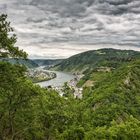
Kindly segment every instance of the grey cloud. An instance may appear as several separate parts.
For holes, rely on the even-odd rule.
[[[117,6],[118,5],[126,5],[133,1],[134,0],[106,0],[109,4]]]
[[[69,57],[70,55],[78,53],[86,50],[98,48],[97,46],[102,47],[108,47],[113,46],[121,48],[121,46],[136,48],[140,47],[140,39],[139,41],[140,31],[139,29],[140,25],[140,0],[76,0],[14,0],[8,1],[2,0],[0,2],[0,13],[5,12],[9,15],[9,19],[12,23],[13,28],[14,27],[19,39],[17,45],[24,49],[28,52],[30,56],[51,57]],[[42,52],[42,55],[37,52]],[[63,55],[62,50],[65,51]],[[43,51],[46,50],[46,52]]]

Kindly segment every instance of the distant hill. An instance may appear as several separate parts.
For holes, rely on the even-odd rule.
[[[13,64],[21,64],[27,66],[29,68],[39,67],[37,66],[39,65],[32,60],[30,59],[25,60],[23,59],[19,59],[7,58],[3,58],[5,59],[0,59],[2,61],[7,61]]]
[[[60,59],[35,59],[31,60],[33,61],[40,66],[47,65],[56,65],[62,62],[64,60]]]
[[[0,59],[1,61],[4,60],[2,61],[7,61],[13,64],[21,64],[26,66],[30,68],[32,68],[42,66],[51,66],[52,65],[53,66],[58,64],[63,61],[60,59],[53,60],[49,59],[50,60],[44,59],[29,59],[25,60],[23,59],[19,59],[7,58],[9,59],[5,58],[4,59]]]
[[[134,60],[138,58],[140,58],[140,52],[135,51],[131,50],[126,50],[108,49],[101,49],[97,50],[89,51],[75,55],[69,58],[64,60],[59,64],[54,67],[55,70],[67,71],[76,72],[86,72],[87,70],[89,71],[101,66],[106,67],[110,67],[115,68],[119,66],[123,63],[129,62]]]

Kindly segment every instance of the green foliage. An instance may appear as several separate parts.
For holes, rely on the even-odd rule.
[[[36,87],[32,85],[33,84],[29,81],[25,79],[27,78],[24,76],[25,68],[17,65],[18,66],[12,66],[12,65],[8,63],[0,62],[0,135],[2,139],[15,139],[22,138],[32,126],[34,122],[31,122],[34,120],[33,111],[33,105],[32,101],[37,94]]]
[[[92,130],[87,133],[86,134],[86,139],[89,140],[100,140],[98,139],[103,140],[136,140],[140,139],[140,121],[136,119],[131,116],[130,117],[129,119],[124,122],[123,122],[119,124],[118,124],[114,121],[112,121],[112,126],[108,128],[107,126],[102,127],[98,127],[94,130]]]
[[[51,140],[109,140],[118,140],[122,139],[131,140],[136,140],[140,138],[139,127],[140,129],[140,100],[139,96],[140,90],[139,91],[140,83],[140,61],[136,61],[123,66],[116,70],[106,75],[106,77],[100,79],[97,75],[98,81],[94,87],[86,88],[84,89],[84,93],[83,99],[79,100],[68,96],[69,98],[59,96],[57,92],[49,90],[43,89],[38,86],[33,85],[25,76],[26,68],[22,66],[18,65],[12,65],[9,63],[4,62],[0,62],[0,138],[3,140],[8,140],[10,139],[15,140],[22,139],[27,140],[34,139],[38,140],[38,139],[42,140],[46,139]],[[71,90],[66,86],[65,90],[70,94]]]
[[[75,91],[75,90],[69,87],[67,83],[68,82],[64,83],[63,89],[64,95],[62,96],[71,98],[72,97],[73,99],[73,94]]]
[[[106,49],[99,49],[101,50],[90,51],[79,54],[78,54],[67,59],[62,61],[60,64],[55,67],[55,69],[65,71],[79,72],[83,72],[87,73],[101,66],[106,67],[116,68],[123,64],[124,63],[130,62],[135,59],[140,58],[140,53],[135,51],[129,50],[124,50]]]
[[[17,39],[15,34],[12,34],[13,30],[14,29],[10,26],[10,22],[8,22],[6,21],[7,17],[8,16],[3,14],[1,15],[0,16],[0,58],[11,57],[15,57],[13,58],[19,57],[26,58],[27,56],[27,55],[23,50],[19,50],[19,48],[14,46],[16,45],[15,44]]]

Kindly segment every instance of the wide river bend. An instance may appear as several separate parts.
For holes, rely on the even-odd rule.
[[[53,72],[56,73],[57,76],[55,76],[57,77],[48,81],[45,81],[37,83],[38,84],[42,87],[46,87],[51,86],[58,87],[63,86],[65,82],[68,82],[76,77],[76,76],[73,75],[69,73],[56,71],[50,71],[46,70],[49,72]]]

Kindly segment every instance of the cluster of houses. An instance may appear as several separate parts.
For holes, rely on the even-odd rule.
[[[74,89],[74,93],[73,93],[75,98],[77,98],[81,99],[82,98],[82,94],[83,88],[79,88],[78,89],[77,84],[79,80],[79,78],[77,77],[73,79],[66,84],[72,89]]]
[[[67,81],[67,86],[72,90],[74,90],[74,93],[72,93],[74,96],[74,98],[78,98],[81,99],[82,97],[83,88],[79,88],[78,89],[77,84],[80,79],[80,77],[79,76],[75,76],[77,77],[73,79],[68,82]],[[58,92],[60,96],[61,96],[65,95],[64,91],[64,87],[62,86],[57,86],[59,87],[54,86],[50,86],[46,88],[50,88]]]
[[[28,71],[27,76],[31,78],[34,78],[42,80],[47,80],[52,79],[56,77],[56,74],[52,72],[49,72],[45,70],[41,70],[40,68],[40,70],[36,69],[31,69],[29,70]]]

